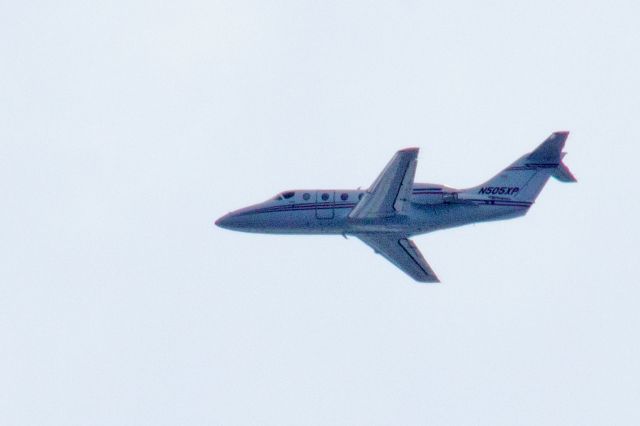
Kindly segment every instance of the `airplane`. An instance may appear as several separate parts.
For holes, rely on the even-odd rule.
[[[419,148],[408,148],[398,151],[367,190],[312,189],[306,190],[287,190],[264,202],[234,211],[218,219],[215,224],[220,227],[237,231],[274,234],[333,234],[356,237],[418,282],[435,283],[440,281],[410,237],[416,235],[473,223],[516,218],[526,214],[550,177],[563,182],[576,182],[575,178],[562,160],[566,154],[563,150],[569,132],[559,131],[552,134],[532,152],[524,155],[485,183],[466,189],[456,189],[442,185],[414,182]]]

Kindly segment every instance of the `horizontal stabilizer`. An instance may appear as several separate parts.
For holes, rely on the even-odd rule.
[[[573,175],[565,164],[561,161],[556,169],[552,175],[553,177],[562,182],[577,182],[577,179]]]

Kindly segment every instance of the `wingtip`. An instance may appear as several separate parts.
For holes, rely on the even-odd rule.
[[[431,273],[427,273],[423,276],[419,277],[414,277],[414,279],[417,283],[424,284],[440,284],[441,282],[437,275],[435,275],[432,270]]]

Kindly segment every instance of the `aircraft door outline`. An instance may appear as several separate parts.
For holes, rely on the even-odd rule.
[[[334,215],[335,191],[316,191],[316,218],[321,219],[333,219]]]

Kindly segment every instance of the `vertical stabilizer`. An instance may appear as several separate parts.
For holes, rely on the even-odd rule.
[[[562,160],[565,154],[562,150],[570,132],[562,131],[552,134],[532,152],[523,156],[490,180],[479,186],[469,189],[464,193],[472,193],[476,196],[484,196],[490,198],[505,198],[517,201],[533,202],[537,197],[548,180],[552,176],[563,182],[575,182],[576,180]]]

